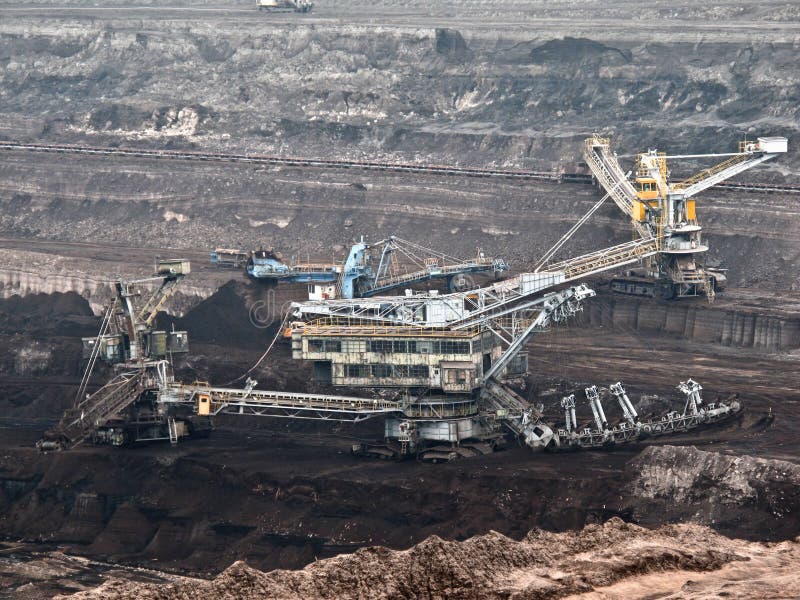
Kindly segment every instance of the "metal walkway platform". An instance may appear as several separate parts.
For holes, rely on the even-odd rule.
[[[376,416],[402,412],[404,404],[396,401],[332,395],[256,390],[253,382],[242,389],[215,387],[199,384],[190,385],[174,384],[161,389],[158,402],[168,404],[187,404],[196,405],[199,415],[243,414],[304,419],[359,422]]]

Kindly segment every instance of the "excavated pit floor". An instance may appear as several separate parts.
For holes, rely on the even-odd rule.
[[[696,521],[731,536],[760,540],[792,539],[800,530],[800,500],[793,485],[777,477],[754,481],[760,500],[751,502],[735,489],[730,500],[718,500],[714,482],[694,481],[690,499],[676,507],[636,493],[641,446],[606,452],[535,454],[520,446],[489,456],[440,465],[355,459],[348,452],[353,439],[379,439],[382,427],[378,419],[358,425],[299,425],[280,420],[225,417],[209,439],[125,449],[83,447],[69,452],[42,455],[32,447],[42,431],[56,420],[78,378],[80,363],[76,339],[63,333],[91,332],[96,323],[84,301],[74,293],[0,301],[0,333],[11,347],[22,348],[46,338],[62,369],[57,379],[47,372],[0,377],[7,414],[21,415],[0,421],[0,532],[7,545],[0,563],[0,578],[14,588],[33,581],[35,590],[51,592],[78,590],[109,570],[133,567],[208,577],[240,558],[259,569],[298,568],[314,560],[376,544],[405,549],[434,534],[459,541],[493,530],[520,540],[533,526],[557,531],[572,530],[616,516],[651,527],[668,522]],[[797,352],[727,346],[690,339],[693,329],[682,333],[640,330],[627,324],[636,308],[682,314],[693,307],[713,320],[733,307],[627,299],[600,292],[598,313],[587,311],[576,325],[541,336],[530,348],[531,375],[522,390],[558,419],[557,399],[590,383],[608,383],[609,372],[625,382],[635,401],[641,393],[660,395],[646,407],[663,411],[677,381],[690,376],[704,383],[707,399],[735,393],[746,403],[742,420],[667,441],[671,444],[693,445],[732,457],[751,456],[800,463],[793,432],[800,426],[800,394],[796,386]],[[238,375],[260,355],[275,329],[258,330],[249,321],[247,307],[265,288],[240,281],[227,285],[179,318],[163,317],[196,333],[191,356],[178,366],[179,377],[226,381]],[[279,345],[256,377],[263,389],[321,389],[307,381],[307,369],[292,362],[286,346]],[[97,561],[69,570],[54,551]],[[302,286],[279,288],[281,300],[302,292]],[[34,563],[47,572],[36,575],[14,566]],[[158,577],[131,571],[125,578]],[[588,410],[580,406],[579,419],[588,420]],[[28,333],[10,333],[24,323]]]

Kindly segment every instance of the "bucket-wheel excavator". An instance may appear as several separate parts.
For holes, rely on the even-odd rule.
[[[315,378],[336,386],[390,389],[391,395],[354,396],[258,390],[256,381],[248,378],[245,388],[216,387],[206,383],[183,384],[174,380],[159,333],[151,329],[152,319],[141,317],[162,305],[167,292],[189,268],[184,263],[180,273],[166,275],[160,289],[137,311],[131,300],[139,295],[130,284],[117,284],[117,297],[106,314],[98,338],[88,338],[90,368],[99,357],[116,365],[117,374],[105,387],[77,402],[39,444],[42,450],[65,449],[87,440],[114,445],[162,439],[177,443],[179,438],[210,429],[212,416],[223,414],[253,415],[301,419],[354,422],[384,416],[386,433],[381,441],[353,445],[354,454],[385,458],[417,457],[430,463],[487,453],[504,446],[507,431],[533,449],[591,448],[635,441],[650,436],[665,435],[728,419],[741,409],[737,402],[703,408],[698,386],[689,388],[694,401],[681,413],[671,412],[655,420],[640,420],[620,383],[610,388],[623,410],[624,420],[617,423],[607,421],[598,393],[588,394],[592,408],[604,415],[594,425],[578,427],[572,396],[565,427],[548,421],[541,410],[506,386],[506,380],[527,373],[527,345],[535,334],[562,323],[581,310],[583,302],[595,293],[581,284],[543,294],[551,274],[522,274],[518,288],[494,286],[462,293],[455,298],[428,293],[404,297],[418,304],[403,308],[388,321],[378,308],[392,297],[378,298],[358,316],[310,319],[292,334],[293,357],[311,362]],[[169,336],[183,340],[178,349],[186,349],[185,332],[171,332]],[[178,343],[166,341],[166,351]]]
[[[603,390],[590,386],[585,392],[594,420],[582,425],[577,421],[575,396],[563,398],[565,424],[556,424],[505,383],[527,372],[527,345],[537,333],[568,320],[594,292],[576,280],[652,258],[658,269],[658,283],[668,283],[676,296],[693,295],[701,287],[710,294],[709,273],[694,266],[697,280],[689,279],[694,254],[703,252],[692,197],[709,186],[786,151],[785,138],[760,138],[716,167],[680,184],[667,184],[665,157],[652,152],[639,156],[638,178],[632,183],[620,167],[606,140],[594,137],[587,140],[587,160],[608,192],[545,256],[534,271],[475,289],[442,294],[435,291],[366,298],[320,299],[294,303],[287,318],[296,319],[291,330],[293,358],[311,362],[314,378],[332,386],[390,391],[368,396],[313,394],[257,390],[257,382],[249,377],[244,388],[222,388],[203,383],[184,384],[174,381],[169,364],[153,347],[152,319],[170,287],[188,271],[188,264],[165,274],[161,289],[136,312],[130,300],[133,295],[123,283],[90,354],[90,367],[101,351],[118,361],[118,375],[96,393],[78,402],[41,444],[41,448],[68,447],[87,439],[112,444],[165,437],[177,443],[176,419],[188,427],[221,413],[354,422],[381,416],[385,419],[385,439],[372,444],[355,444],[354,453],[389,458],[415,455],[423,460],[437,461],[489,452],[502,443],[504,431],[510,431],[531,448],[563,449],[604,447],[683,432],[731,418],[742,409],[738,400],[705,405],[700,394],[702,387],[690,378],[677,386],[686,399],[682,413],[674,410],[657,417],[641,418],[620,381]],[[548,262],[609,196],[632,219],[637,239],[557,263]],[[610,421],[602,405],[603,392],[616,401],[623,418]],[[109,336],[106,332],[116,305],[122,306],[120,323]],[[150,420],[140,428],[139,405]]]

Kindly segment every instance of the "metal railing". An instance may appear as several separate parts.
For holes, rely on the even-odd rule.
[[[744,153],[730,158],[709,168],[703,169],[694,175],[684,180],[672,184],[673,190],[684,190],[691,186],[706,180],[710,177],[727,169],[733,166],[743,162],[751,158],[752,153]]]
[[[458,274],[469,271],[485,271],[495,269],[497,261],[493,258],[487,258],[485,257],[462,263],[449,265],[431,264],[425,269],[387,277],[380,279],[374,286],[370,288],[370,292],[374,292],[395,287],[403,283],[421,282],[433,276],[444,276]]]
[[[201,397],[209,398],[209,414],[230,413],[305,419],[341,421],[359,421],[379,415],[402,412],[404,404],[398,401],[375,398],[374,399],[344,396],[256,390],[249,386],[243,389],[209,387],[202,385],[190,385],[174,384],[164,388],[159,396],[162,403],[189,403],[196,406]]]
[[[655,254],[659,251],[659,239],[651,238],[632,241],[585,255],[550,265],[547,270],[564,271],[566,282],[591,274],[597,273],[636,262],[642,259]]]
[[[460,330],[454,330],[446,328],[437,328],[409,325],[381,325],[375,322],[361,322],[356,319],[350,319],[339,317],[321,318],[305,324],[302,330],[304,336],[312,335],[327,336],[365,336],[370,337],[383,336],[406,337],[439,337],[470,338],[479,333],[481,329],[477,327]]]
[[[633,214],[633,201],[636,197],[635,190],[626,177],[617,160],[610,151],[610,143],[608,139],[595,136],[586,140],[584,156],[589,167],[596,178],[611,196],[620,209],[630,218]]]

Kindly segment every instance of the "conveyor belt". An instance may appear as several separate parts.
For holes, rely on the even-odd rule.
[[[485,177],[545,181],[560,183],[591,184],[593,180],[592,175],[581,173],[563,173],[544,171],[496,169],[372,161],[353,161],[252,154],[215,153],[175,150],[155,150],[128,148],[95,147],[59,144],[42,144],[11,141],[0,141],[0,150],[129,157],[138,158],[217,162],[224,162],[309,168],[320,168],[422,173],[456,176]],[[800,186],[741,182],[718,183],[715,187],[759,192],[800,193]]]
[[[85,146],[23,143],[8,141],[0,141],[0,149],[24,151],[142,158],[244,163],[250,164],[345,169],[423,173],[480,177],[493,177],[561,182],[561,177],[559,173],[521,170],[487,169],[467,167],[369,161],[352,161],[251,154],[231,154],[173,150],[154,150],[130,148],[91,147]]]
[[[401,412],[403,407],[400,402],[389,400],[319,394],[295,393],[291,392],[213,387],[202,385],[189,385],[173,384],[161,392],[159,401],[163,403],[187,403],[198,406],[203,398],[207,398],[209,414],[214,415],[222,413],[233,414],[244,414],[305,419],[358,422],[375,416]]]

